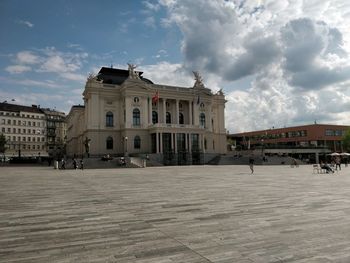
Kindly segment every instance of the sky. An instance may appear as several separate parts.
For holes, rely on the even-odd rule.
[[[229,133],[303,125],[314,123],[322,123],[350,125],[350,1],[344,0],[151,0],[140,1],[90,0],[0,0],[0,100],[25,105],[36,104],[68,113],[72,105],[83,104],[82,95],[87,76],[91,73],[96,74],[102,66],[127,69],[127,63],[137,64],[137,70],[144,71],[143,76],[158,84],[192,87],[194,83],[192,71],[199,71],[206,87],[215,92],[222,88],[227,100],[225,111],[226,127]]]

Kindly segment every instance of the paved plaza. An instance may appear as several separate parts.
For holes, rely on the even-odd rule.
[[[313,174],[312,165],[293,168],[286,166],[256,166],[254,176],[250,175],[248,166],[213,166],[157,167],[141,169],[69,170],[54,170],[48,167],[0,167],[0,262],[135,262],[139,263],[208,262],[222,263],[227,262],[350,262],[350,167],[334,174]]]

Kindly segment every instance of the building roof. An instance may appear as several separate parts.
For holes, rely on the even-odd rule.
[[[97,75],[97,79],[101,80],[104,82],[102,83],[121,85],[129,76],[129,72],[128,70],[120,69],[116,69],[112,68],[102,67]],[[149,84],[153,84],[154,83],[150,80],[143,77],[142,76],[143,72],[138,71],[139,76],[141,80]]]
[[[28,112],[44,114],[44,113],[37,105],[27,106],[13,104],[5,103],[0,103],[0,111],[17,112]]]

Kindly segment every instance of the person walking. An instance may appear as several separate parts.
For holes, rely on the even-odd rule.
[[[252,154],[251,157],[249,159],[249,168],[250,166],[251,174],[255,173],[254,172],[254,157]]]
[[[73,168],[76,169],[77,169],[77,162],[75,158],[73,158]]]
[[[65,160],[66,159],[62,158],[61,163],[61,169],[65,169]]]
[[[83,158],[82,160],[81,158],[80,163],[80,169],[83,170],[84,168]]]
[[[336,170],[338,170],[338,166],[340,171],[341,169],[341,158],[340,157],[336,157],[335,160],[335,166]]]

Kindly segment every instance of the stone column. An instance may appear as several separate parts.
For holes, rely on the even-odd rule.
[[[171,150],[174,150],[174,140],[173,133],[171,133]]]
[[[159,135],[160,134],[156,133],[156,152],[158,155],[159,151]]]
[[[166,123],[166,100],[164,97],[163,102],[163,123]]]
[[[188,135],[189,134],[185,133],[185,150],[189,152],[188,143]]]
[[[159,134],[160,138],[159,137],[160,141],[160,153],[163,153],[163,138],[162,134],[164,133],[160,132]]]
[[[176,121],[174,123],[178,125],[179,125],[179,101],[180,100],[176,99],[176,115],[175,113]]]
[[[178,152],[177,145],[177,135],[178,134],[174,133],[174,149],[176,154]]]
[[[192,146],[191,143],[192,145],[191,133],[189,133],[188,136],[188,144],[189,152],[193,151],[192,150]]]
[[[192,112],[193,103],[190,99],[189,101],[189,125],[193,125],[193,117],[192,119],[193,113],[192,114],[193,110]]]
[[[148,125],[152,125],[152,99],[148,98],[148,112],[149,110],[148,119]]]

